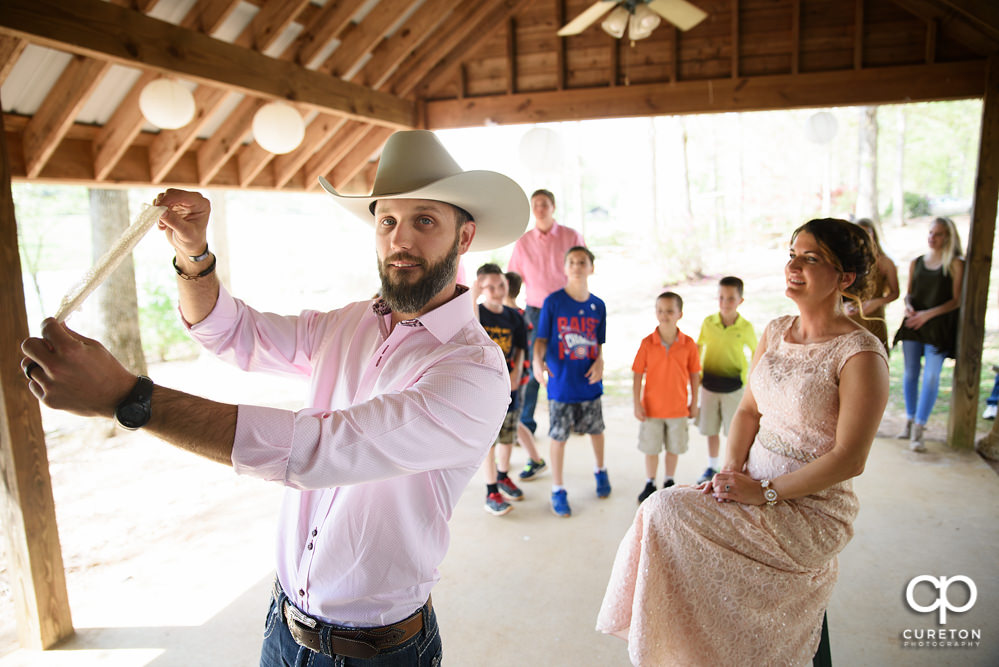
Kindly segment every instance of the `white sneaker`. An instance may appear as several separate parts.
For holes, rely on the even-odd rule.
[[[985,409],[983,413],[983,419],[990,420],[994,420],[999,412],[999,406],[995,405],[986,405]]]

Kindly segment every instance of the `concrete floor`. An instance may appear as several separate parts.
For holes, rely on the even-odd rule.
[[[974,453],[951,451],[932,441],[927,454],[911,454],[900,440],[878,438],[865,473],[855,484],[863,505],[854,540],[840,557],[840,576],[829,611],[833,661],[840,665],[999,665],[999,476]],[[446,664],[462,666],[628,666],[625,642],[595,633],[594,622],[618,542],[631,520],[644,479],[629,408],[618,405],[609,408],[607,458],[614,491],[610,499],[598,500],[594,493],[590,447],[587,440],[573,437],[567,451],[567,486],[575,516],[559,520],[548,511],[549,474],[523,487],[528,497],[505,517],[491,517],[482,510],[484,488],[478,478],[463,495],[452,522],[452,544],[433,595],[442,628]],[[206,521],[188,542],[154,544],[126,571],[110,566],[80,582],[70,574],[70,595],[77,636],[51,651],[0,650],[0,667],[82,665],[125,666],[257,665],[261,629],[270,587],[273,510],[279,490],[260,483],[221,518]],[[926,574],[937,576],[968,575],[977,585],[978,600],[969,612],[948,615],[947,629],[981,631],[980,646],[972,648],[904,648],[902,636],[907,629],[937,628],[936,614],[918,614],[905,604],[905,587],[914,576]],[[693,481],[705,465],[705,441],[692,430],[691,451],[680,459],[679,481]],[[957,607],[967,598],[963,589],[953,587],[950,601]],[[929,605],[930,590],[921,588],[916,600]],[[518,470],[524,455],[517,449],[513,463]]]

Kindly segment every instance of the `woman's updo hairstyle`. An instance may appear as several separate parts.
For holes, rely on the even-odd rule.
[[[844,220],[831,218],[810,220],[795,230],[791,238],[792,244],[799,233],[805,232],[813,236],[826,258],[842,273],[855,273],[855,279],[843,292],[847,297],[861,301],[870,297],[874,287],[874,282],[871,277],[877,262],[876,251],[870,237],[862,227]]]

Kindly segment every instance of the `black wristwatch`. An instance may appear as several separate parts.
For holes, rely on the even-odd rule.
[[[115,409],[115,420],[123,427],[130,430],[135,430],[147,424],[151,416],[151,399],[153,391],[153,383],[149,377],[143,376],[138,376],[137,381],[130,393]]]

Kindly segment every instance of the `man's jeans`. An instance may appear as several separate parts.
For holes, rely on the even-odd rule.
[[[529,364],[529,378],[524,395],[520,421],[534,434],[538,426],[534,416],[539,389],[539,384],[533,374],[533,347],[536,334],[538,321],[541,309],[536,307],[526,306],[524,314],[525,322],[528,327],[528,342],[526,354],[526,358]]]
[[[424,606],[423,631],[392,650],[369,659],[361,659],[338,656],[332,658],[298,645],[293,639],[281,614],[279,602],[272,598],[266,621],[260,663],[261,667],[437,667],[441,665],[442,645],[435,612],[431,610],[428,615]],[[282,601],[287,598],[281,593]]]

